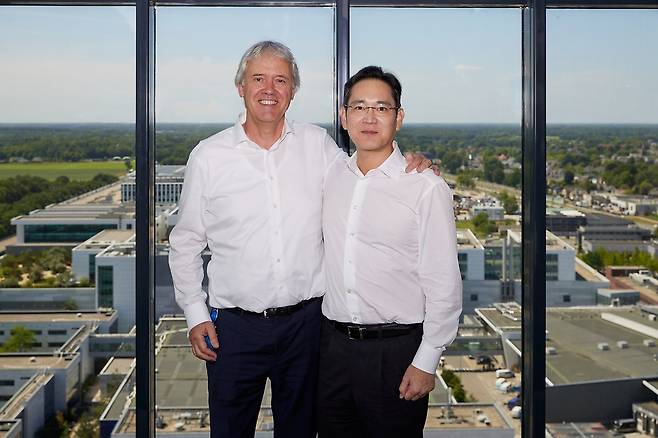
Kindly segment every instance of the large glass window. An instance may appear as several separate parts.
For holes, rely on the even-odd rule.
[[[615,433],[649,430],[639,413],[644,402],[641,393],[634,390],[635,385],[656,372],[655,340],[649,334],[657,329],[655,311],[649,304],[655,302],[656,291],[652,286],[658,265],[652,233],[658,224],[658,165],[658,87],[653,77],[658,65],[654,41],[658,41],[658,11],[588,10],[549,10],[547,14],[547,220],[546,308],[547,338],[546,345],[547,427],[550,432],[561,432],[567,422],[572,434],[588,434],[593,427],[612,429]],[[605,393],[620,395],[609,399]]]
[[[47,7],[33,6],[0,6],[0,210],[0,304],[5,320],[16,322],[12,335],[8,330],[0,350],[13,353],[0,357],[0,380],[9,373],[17,378],[10,398],[1,400],[0,422],[19,420],[22,436],[62,436],[71,432],[70,424],[76,423],[74,434],[93,433],[99,429],[99,414],[114,394],[98,393],[99,374],[108,360],[116,355],[132,362],[134,352],[119,347],[134,344],[134,304],[117,309],[117,303],[135,302],[135,260],[116,244],[134,245],[135,203],[121,201],[120,184],[133,169],[135,128],[135,7]],[[111,340],[105,335],[119,327],[122,332]],[[130,362],[118,371],[116,378],[129,372]],[[98,268],[95,261],[98,255],[106,259]],[[96,268],[100,276],[98,284],[93,283]]]
[[[432,397],[426,427],[427,432],[440,431],[449,422],[454,429],[468,428],[475,408],[507,433],[520,433],[520,424],[507,409],[496,409],[520,390],[520,373],[517,365],[515,376],[508,378],[508,385],[515,390],[507,394],[497,390],[495,368],[511,367],[519,361],[507,362],[499,327],[487,325],[493,321],[482,317],[482,311],[515,299],[514,288],[520,288],[521,270],[512,273],[504,268],[511,254],[505,247],[520,244],[521,106],[521,18],[519,10],[493,10],[352,8],[350,28],[351,49],[350,74],[368,65],[376,65],[395,74],[402,83],[402,106],[405,111],[405,120],[397,138],[400,149],[407,151],[419,150],[429,157],[441,160],[442,177],[454,188],[458,238],[458,256],[463,282],[463,321],[456,340],[446,352],[444,363],[437,372],[436,394]],[[477,405],[461,405],[465,401]]]
[[[156,169],[156,223],[162,224],[157,233],[156,272],[156,321],[155,335],[159,347],[156,360],[158,371],[156,378],[157,424],[173,424],[182,412],[193,409],[195,417],[194,431],[207,431],[209,427],[206,368],[204,362],[194,357],[190,350],[185,319],[174,300],[173,284],[167,259],[169,251],[168,236],[177,219],[177,205],[185,174],[185,166],[190,152],[199,141],[233,125],[244,110],[244,105],[233,82],[242,54],[253,44],[262,40],[275,40],[286,44],[294,54],[299,67],[301,84],[286,115],[295,121],[319,124],[333,135],[334,119],[334,8],[186,8],[162,7],[157,9],[156,119],[157,123],[156,137],[158,165]],[[264,395],[258,425],[259,434],[272,429],[269,384]],[[207,262],[211,256],[207,251],[202,257]],[[207,290],[207,277],[202,286]],[[133,193],[128,186],[125,193]]]

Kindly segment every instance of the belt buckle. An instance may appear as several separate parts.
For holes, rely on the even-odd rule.
[[[364,338],[364,334],[366,333],[366,329],[367,328],[363,327],[347,326],[348,332],[348,337],[351,339],[356,339],[363,340]]]
[[[272,316],[273,316],[273,314],[272,309],[266,309],[262,312],[264,317],[264,318],[268,318]]]

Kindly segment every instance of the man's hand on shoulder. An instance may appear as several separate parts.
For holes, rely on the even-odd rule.
[[[189,339],[194,356],[205,361],[216,361],[217,357],[217,353],[208,347],[206,343],[205,336],[209,337],[211,343],[215,350],[219,348],[219,344],[214,324],[210,321],[205,321],[205,322],[198,324],[189,331]]]
[[[418,152],[405,152],[405,158],[407,162],[406,172],[410,172],[415,169],[419,173],[429,168],[439,177],[441,173],[439,167],[440,161],[439,159],[437,163],[434,163],[430,160],[426,158],[422,153]]]
[[[428,373],[417,368],[412,365],[409,365],[402,379],[399,389],[401,399],[415,401],[425,396],[435,388],[435,375]]]

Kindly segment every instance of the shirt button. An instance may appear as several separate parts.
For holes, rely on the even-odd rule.
[[[273,208],[277,208],[277,204],[275,202],[273,205]]]
[[[352,320],[353,322],[357,322],[358,320],[359,319],[355,316],[353,316]]]
[[[357,205],[353,205],[352,208],[354,210],[358,209],[357,208]]]
[[[276,261],[278,263],[282,262],[281,261],[280,258],[277,258]]]
[[[352,264],[352,260],[348,260],[348,264]]]
[[[355,235],[355,233],[350,233],[350,237],[354,237]]]
[[[346,293],[349,294],[351,294],[352,290],[351,289],[347,289]]]

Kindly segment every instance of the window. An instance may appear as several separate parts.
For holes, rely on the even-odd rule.
[[[67,330],[48,330],[48,335],[65,335],[67,334]]]
[[[61,342],[49,342],[48,345],[48,347],[60,347],[65,343]]]
[[[562,296],[562,300],[564,303],[568,303],[571,302],[571,296],[567,294],[566,294]]]
[[[96,254],[90,254],[88,257],[88,265],[89,279],[92,283],[95,282],[96,266],[95,260]]]
[[[113,271],[113,266],[98,266],[98,280],[97,284],[98,296],[98,307],[111,308],[113,307],[114,284]]]
[[[470,294],[470,301],[478,301],[478,294]]]
[[[0,386],[14,386],[14,380],[0,380]]]
[[[298,64],[301,84],[286,114],[290,120],[318,124],[334,135],[334,9],[324,7],[293,8],[285,7],[240,8],[228,7],[194,8],[162,7],[157,10],[156,45],[156,112],[157,116],[156,145],[157,165],[154,192],[155,202],[164,209],[176,207],[182,188],[184,167],[190,152],[199,141],[233,125],[245,107],[234,86],[234,78],[242,53],[255,42],[266,39],[277,40],[289,46]],[[165,314],[182,314],[174,299],[171,275],[167,261],[168,237],[172,224],[162,221],[157,230],[160,251],[156,256],[155,271],[156,341],[165,345],[157,355],[157,404],[166,422],[177,421],[168,417],[167,408],[207,406],[207,394],[201,388],[207,387],[205,369],[199,367],[199,361],[189,354],[189,342],[178,333],[186,327],[184,319],[157,322]],[[269,408],[269,397],[266,391],[262,404]],[[230,41],[230,44],[216,44],[220,41]],[[126,187],[126,197],[131,191]],[[183,365],[172,368],[174,363]]]

